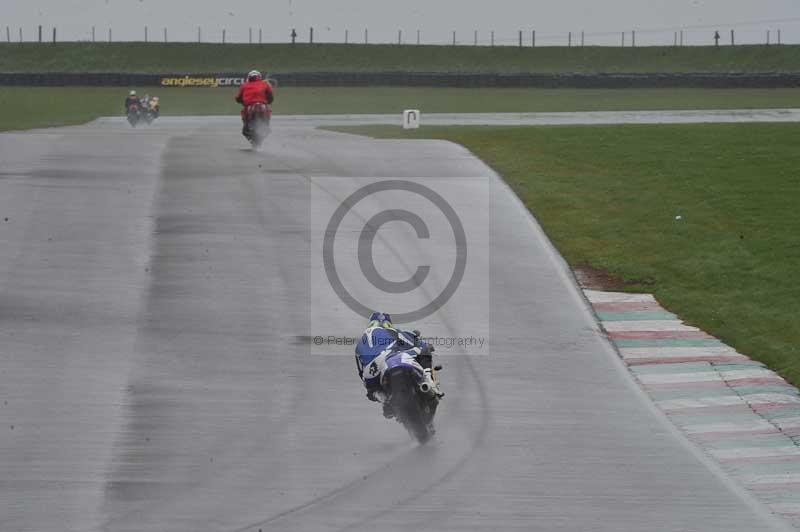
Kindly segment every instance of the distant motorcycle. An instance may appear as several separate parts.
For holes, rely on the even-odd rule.
[[[133,103],[128,106],[127,113],[127,119],[131,126],[135,128],[141,119],[142,117],[142,108],[140,104]]]
[[[433,420],[441,397],[431,387],[424,377],[424,369],[407,350],[381,354],[363,369],[374,375],[380,374],[381,385],[386,394],[396,420],[403,425],[414,438],[424,445],[435,433]],[[441,366],[435,366],[433,375],[438,384],[437,371],[441,370]]]
[[[272,112],[268,105],[261,103],[257,103],[248,106],[245,110],[246,123],[247,125],[244,132],[244,136],[249,140],[253,148],[259,148],[269,134],[270,130],[270,124]]]
[[[159,97],[152,97],[142,103],[142,117],[148,125],[152,123],[155,119],[159,117],[160,113]]]

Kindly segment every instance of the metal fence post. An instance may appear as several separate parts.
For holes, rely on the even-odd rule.
[[[111,43],[112,41],[112,30],[113,29],[109,28],[108,33],[108,42]]]
[[[398,30],[398,45],[402,45],[402,30]]]
[[[534,30],[532,30],[532,47],[535,47],[536,45],[536,31]]]
[[[52,34],[53,33],[52,37],[53,41],[51,42],[56,43],[57,30],[55,26],[54,25]]]
[[[253,43],[252,38],[252,29],[250,26],[248,29],[248,38],[249,42],[247,43],[251,44]]]
[[[766,45],[770,45],[770,30],[767,30]]]
[[[571,36],[572,36],[571,32],[568,32],[568,47],[571,47],[572,40]]]
[[[682,47],[684,44],[684,31],[682,30],[680,30],[680,46]]]
[[[148,41],[148,28],[146,25],[144,28],[144,42],[147,43]]]
[[[222,32],[222,43],[225,44],[226,42],[226,29],[223,29]]]
[[[163,30],[164,38],[164,43],[167,43],[168,41],[168,34],[166,26]]]
[[[456,44],[456,31],[453,31],[453,39],[452,43],[454,47]]]
[[[6,33],[7,35],[7,39],[8,43],[11,43],[11,37],[10,28],[8,25],[6,29],[7,29]]]
[[[731,46],[735,45],[734,32],[734,30],[732,29],[730,30],[731,42]]]
[[[313,44],[314,42],[314,29],[312,26],[310,29],[310,35],[309,39],[310,44]]]
[[[631,46],[634,47],[636,46],[636,35],[635,30],[632,30],[632,41]]]
[[[197,31],[198,37],[198,43],[200,43],[202,42],[201,27],[198,27],[198,33]]]
[[[418,28],[416,38],[416,44],[419,45],[421,44],[420,36],[421,32]]]
[[[777,44],[780,45],[781,43],[781,29],[777,30]]]
[[[522,30],[520,30],[519,33],[519,46],[520,50],[523,46],[522,37]]]
[[[347,29],[345,30],[345,34],[344,43],[347,44],[348,44],[349,38],[349,30]]]
[[[493,29],[491,32],[491,46],[493,47],[495,44],[495,39],[494,37],[495,33]]]
[[[584,30],[582,30],[581,33],[581,47],[584,47]]]
[[[369,29],[365,28],[364,33],[364,44],[368,44],[368,30]]]
[[[621,37],[621,45],[624,49],[625,43],[625,32],[622,32]]]
[[[42,41],[42,27],[40,24],[38,27],[38,42],[41,43]]]
[[[474,30],[474,46],[477,46],[478,44],[478,31],[476,30]]]

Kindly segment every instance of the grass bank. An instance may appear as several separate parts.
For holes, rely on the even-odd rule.
[[[279,89],[275,109],[276,114],[385,113],[398,113],[407,108],[418,108],[426,112],[550,112],[563,111],[764,108],[800,107],[800,89],[617,89],[490,89],[382,88],[293,88]],[[21,129],[82,123],[100,116],[121,115],[126,88],[44,88],[0,87],[0,130]],[[164,115],[215,115],[236,114],[239,108],[232,98],[234,91],[230,89],[176,88],[146,88],[139,91],[160,95]]]
[[[427,128],[406,134],[397,128],[374,127],[342,128],[348,132],[387,137],[447,139],[463,144],[498,171],[535,215],[571,266],[601,269],[623,281],[625,290],[653,292],[666,307],[746,354],[764,362],[796,384],[800,384],[800,319],[797,312],[800,289],[795,277],[800,266],[800,150],[800,124],[729,124],[709,125],[476,128]]]
[[[255,67],[274,72],[344,71],[493,72],[507,73],[526,72],[581,72],[586,73],[607,72],[753,72],[800,71],[800,45],[770,46],[752,45],[729,47],[645,47],[627,48],[605,47],[507,47],[313,44],[276,44],[254,45],[241,44],[145,43],[0,43],[0,72],[246,72]]]

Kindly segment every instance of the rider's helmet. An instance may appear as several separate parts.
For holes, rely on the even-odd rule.
[[[247,77],[248,81],[258,81],[262,79],[262,77],[261,73],[257,70],[252,70],[248,73]]]
[[[373,312],[370,317],[368,327],[380,327],[388,329],[394,329],[393,325],[391,321],[391,316],[388,314],[380,312]]]
[[[135,90],[131,90],[129,94],[131,96],[136,96],[136,92]]]

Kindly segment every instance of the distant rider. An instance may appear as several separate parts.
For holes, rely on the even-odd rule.
[[[131,90],[128,96],[125,100],[124,106],[125,108],[125,112],[128,113],[132,105],[140,106],[140,101],[135,90]]]
[[[160,112],[160,108],[159,97],[153,96],[149,101],[149,110],[154,118],[158,118]]]
[[[367,391],[366,396],[372,401],[383,403],[383,413],[385,417],[390,418],[395,416],[380,383],[380,374],[365,370],[375,358],[384,353],[405,352],[413,356],[423,369],[426,380],[437,395],[442,396],[432,370],[432,356],[433,348],[421,339],[419,331],[408,332],[396,329],[391,322],[390,315],[375,311],[370,317],[368,325],[355,349],[355,355],[358,373]]]
[[[243,135],[249,138],[249,126],[247,118],[247,111],[248,107],[254,104],[262,103],[266,105],[272,104],[274,100],[274,95],[273,90],[270,84],[262,79],[262,75],[258,70],[253,70],[248,73],[246,82],[242,84],[235,100],[244,106],[241,112],[243,124]]]

